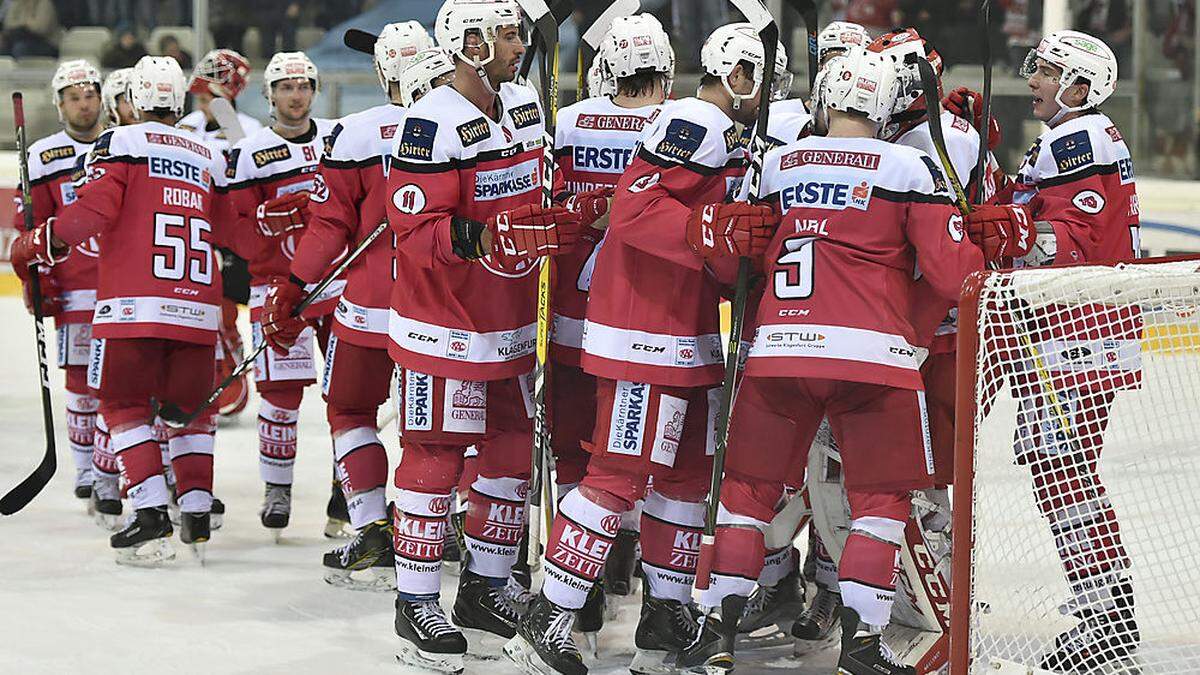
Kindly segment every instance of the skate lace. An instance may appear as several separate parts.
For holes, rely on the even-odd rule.
[[[819,588],[808,615],[810,619],[822,624],[831,620],[838,604],[836,594],[833,593],[823,588]]]
[[[336,548],[335,551],[343,565],[347,565],[353,561],[353,552],[357,549],[361,547],[367,530],[365,528],[355,534],[354,538],[342,546]]]
[[[437,637],[456,632],[447,620],[439,604],[435,601],[427,601],[414,604],[414,621],[421,630],[432,637]]]
[[[510,577],[505,586],[496,591],[497,603],[504,611],[515,619],[519,617],[531,603],[534,597],[530,592]]]
[[[280,513],[285,513],[290,511],[290,492],[286,487],[280,486],[267,486],[264,501],[264,512],[269,514]]]
[[[761,613],[765,610],[776,590],[774,587],[767,587],[761,586],[749,597],[742,614],[742,618],[749,617]]]
[[[670,614],[671,620],[677,630],[678,634],[687,636],[685,643],[689,644],[699,636],[700,632],[700,625],[693,616],[687,605],[680,603],[672,603]]]
[[[574,622],[574,612],[566,611],[559,609],[556,616],[552,619],[546,629],[545,638],[547,644],[553,646],[559,651],[579,655],[579,650],[575,644],[571,633]]]

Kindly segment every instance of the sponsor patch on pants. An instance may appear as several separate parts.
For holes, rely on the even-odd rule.
[[[612,453],[640,456],[646,423],[648,400],[650,393],[650,385],[643,383],[636,383],[618,380],[615,390],[608,437],[608,451]]]
[[[403,373],[404,391],[404,429],[408,431],[432,431],[432,416],[433,376],[408,370]]]
[[[445,379],[445,395],[443,403],[443,416],[442,425],[443,431],[459,433],[482,434],[486,431],[486,418],[487,384],[483,382]]]
[[[688,406],[687,400],[663,394],[659,398],[659,402],[654,441],[651,452],[651,461],[664,466],[673,467],[681,438],[683,433]]]
[[[92,339],[90,347],[90,352],[88,360],[87,383],[89,388],[99,390],[102,383],[102,371],[106,341],[105,339]]]

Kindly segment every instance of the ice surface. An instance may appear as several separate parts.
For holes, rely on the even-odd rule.
[[[355,592],[331,587],[322,581],[321,554],[338,544],[322,537],[331,468],[331,450],[318,387],[307,388],[299,424],[300,449],[296,469],[292,520],[277,546],[256,515],[263,495],[257,467],[256,396],[236,422],[224,424],[217,435],[214,493],[228,505],[223,529],[215,531],[202,569],[176,537],[177,559],[171,568],[148,570],[116,566],[106,533],[98,528],[72,493],[74,471],[65,433],[61,371],[52,370],[59,468],[52,482],[23,512],[0,520],[0,673],[379,673],[417,673],[396,663],[391,594]],[[5,356],[0,362],[0,491],[11,489],[37,465],[44,449],[32,324],[19,298],[1,297],[0,302],[0,349]],[[596,675],[624,673],[632,653],[638,603],[630,597],[600,636],[601,661],[591,668]],[[790,658],[791,646],[740,652],[737,673],[830,673],[834,667],[837,651],[824,651],[801,662]],[[467,672],[497,675],[517,672],[501,656],[502,639],[469,632],[471,653],[491,660],[468,659]],[[382,434],[394,467],[399,454],[393,431]],[[443,599],[450,602],[457,577],[446,575]]]

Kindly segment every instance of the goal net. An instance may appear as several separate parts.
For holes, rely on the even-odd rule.
[[[960,306],[957,448],[955,472],[951,655],[952,673],[1057,672],[1200,673],[1200,260],[1151,259],[1114,265],[1019,270],[980,274],[967,283]]]

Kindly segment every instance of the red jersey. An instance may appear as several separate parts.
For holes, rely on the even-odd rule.
[[[104,243],[99,254],[98,296],[92,323],[95,338],[161,338],[208,345],[216,343],[222,283],[213,250],[215,243],[227,244],[226,231],[214,231],[214,223],[228,222],[228,203],[220,193],[226,168],[223,155],[202,144],[191,134],[155,121],[107,130],[96,142],[89,160],[87,181],[78,189],[78,199],[60,214],[54,234],[72,246],[98,233]]]
[[[622,108],[606,97],[598,95],[560,110],[557,120],[555,149],[566,190],[576,194],[603,188],[614,188],[631,160],[644,128],[658,110],[657,105],[634,108]],[[551,355],[554,361],[577,367],[580,363],[584,322],[592,273],[603,235],[589,228],[584,231],[585,241],[572,252],[556,257],[552,306],[554,312]]]
[[[395,104],[385,104],[345,117],[333,129],[330,143],[321,161],[320,173],[328,192],[327,200],[312,204],[310,219],[291,262],[291,273],[308,283],[318,282],[337,259],[371,233],[386,217],[386,161],[405,109]],[[393,235],[387,232],[378,238],[349,269],[345,288],[334,311],[333,330],[338,337],[358,346],[381,349],[387,348],[388,312],[394,261]]]
[[[461,380],[485,381],[511,378],[532,370],[535,344],[536,260],[525,261],[515,270],[505,269],[488,258],[467,262],[452,251],[450,221],[455,215],[484,223],[497,212],[542,201],[541,178],[544,124],[536,92],[527,86],[505,83],[497,96],[498,121],[488,117],[451,86],[437,87],[409,108],[394,144],[388,186],[387,217],[395,233],[397,278],[392,288],[389,327],[391,356],[400,366],[420,373]]]
[[[63,130],[35,142],[29,148],[29,175],[35,224],[39,224],[51,217],[60,215],[64,207],[74,202],[76,198],[75,184],[83,161],[93,146],[92,142],[78,142]],[[56,317],[56,324],[77,323],[90,323],[95,305],[96,295],[96,265],[99,252],[98,241],[93,237],[89,237],[76,245],[67,260],[50,268],[40,267],[44,274],[51,276],[61,289],[63,312]],[[24,215],[18,187],[17,209],[13,217],[13,227],[20,231],[24,231]]]
[[[686,242],[685,224],[692,210],[700,205],[727,200],[738,191],[745,171],[747,157],[741,134],[733,122],[717,107],[694,97],[667,103],[646,130],[641,150],[618,182],[605,241],[595,263],[585,325],[583,367],[589,373],[610,379],[682,387],[708,386],[722,381],[724,368],[718,312],[721,288]]]
[[[252,244],[247,250],[236,252],[247,261],[251,279],[250,309],[252,321],[258,321],[266,293],[266,281],[273,276],[288,276],[290,263],[303,230],[294,230],[278,237],[266,237],[259,232],[254,215],[259,204],[285,194],[306,190],[312,194],[312,202],[319,203],[327,198],[328,192],[318,170],[319,162],[331,134],[334,121],[314,118],[309,131],[293,139],[284,139],[266,126],[235,144],[229,153],[228,168],[229,193],[233,207],[238,215],[237,226],[249,231]],[[344,287],[344,280],[330,285],[319,302],[313,303],[304,313],[305,317],[321,316],[329,313]]]
[[[982,253],[965,238],[962,217],[952,204],[945,179],[934,160],[918,150],[874,139],[810,137],[769,152],[764,159],[763,192],[784,216],[767,253],[766,289],[758,309],[754,341],[748,355],[747,375],[765,377],[806,377],[869,383],[915,390],[922,390],[910,316],[917,264],[941,301],[941,315],[957,300],[963,280],[972,272],[983,268]]]

